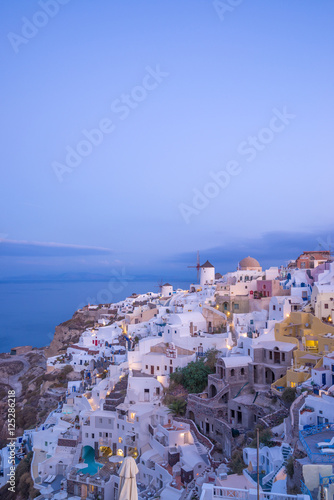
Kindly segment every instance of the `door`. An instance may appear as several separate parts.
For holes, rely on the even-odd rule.
[[[154,366],[151,365],[151,372],[150,370],[151,375],[154,375]]]
[[[322,385],[326,385],[326,374],[323,373],[322,376]]]

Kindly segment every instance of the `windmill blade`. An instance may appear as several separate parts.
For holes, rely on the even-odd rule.
[[[199,282],[200,268],[200,258],[199,251],[197,251],[197,258],[196,265],[190,266],[186,266],[189,268],[196,268],[197,270],[197,282]]]

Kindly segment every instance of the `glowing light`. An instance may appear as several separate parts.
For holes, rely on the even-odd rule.
[[[124,453],[122,449],[118,449],[117,451],[117,455],[120,456],[122,456],[123,458],[124,454]]]

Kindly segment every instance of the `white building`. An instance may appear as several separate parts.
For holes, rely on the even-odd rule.
[[[164,297],[169,297],[173,295],[173,286],[168,283],[165,283],[161,288],[161,296]]]
[[[206,285],[213,285],[215,281],[215,269],[213,265],[207,260],[204,264],[200,266],[200,286],[202,287]]]
[[[334,397],[323,394],[322,393],[321,397],[317,396],[309,395],[305,398],[305,402],[299,411],[299,429],[303,430],[304,426],[315,426],[320,425],[324,423],[333,423],[334,407]]]

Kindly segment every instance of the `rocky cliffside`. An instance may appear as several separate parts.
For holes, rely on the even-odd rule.
[[[71,319],[57,326],[56,327],[54,336],[52,341],[50,345],[45,348],[45,355],[47,358],[65,352],[67,348],[70,344],[78,342],[81,334],[88,328],[94,326],[95,320],[94,315],[76,312]]]

